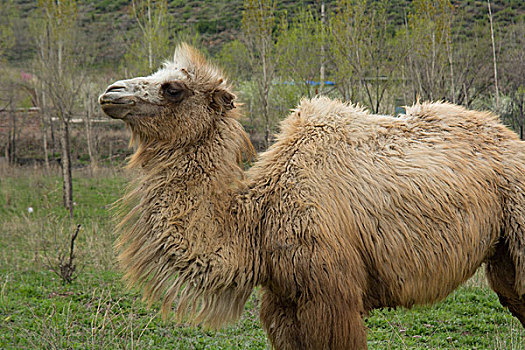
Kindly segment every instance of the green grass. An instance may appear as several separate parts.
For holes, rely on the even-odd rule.
[[[95,176],[75,173],[75,217],[71,222],[61,204],[61,181],[55,174],[46,176],[42,171],[30,169],[2,170],[0,175],[0,349],[269,349],[269,344],[258,320],[258,294],[253,294],[240,321],[222,330],[212,331],[177,324],[172,320],[162,320],[158,314],[158,304],[149,309],[142,301],[138,291],[125,288],[121,281],[121,273],[116,269],[113,245],[115,239],[109,207],[120,197],[127,183],[126,176],[119,172],[105,170]],[[369,349],[524,349],[525,330],[499,303],[495,294],[487,288],[480,273],[468,285],[461,288],[442,302],[432,307],[417,307],[413,309],[380,310],[373,312],[367,320]],[[68,250],[69,238],[77,224],[83,225],[76,243],[78,268],[77,277],[71,285],[65,285],[49,267],[58,264],[57,257]],[[26,211],[30,205],[35,211],[30,214]]]

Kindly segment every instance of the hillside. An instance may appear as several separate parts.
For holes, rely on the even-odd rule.
[[[168,10],[173,20],[172,29],[173,33],[184,31],[192,35],[198,35],[210,54],[216,54],[224,44],[239,36],[242,18],[243,0],[168,0]],[[114,67],[122,57],[132,36],[132,32],[136,27],[130,15],[130,0],[79,0],[80,18],[86,40],[93,44],[97,56],[96,65]],[[13,0],[20,19],[16,23],[16,44],[7,55],[8,60],[12,65],[21,66],[33,56],[33,45],[29,33],[29,22],[33,17],[37,2],[33,0]],[[525,0],[495,0],[491,2],[496,29],[502,32],[508,24],[525,17]],[[451,2],[456,9],[456,15],[460,17],[467,33],[474,22],[487,21],[487,4],[485,0],[456,0]],[[277,15],[285,13],[292,14],[301,7],[311,6],[319,14],[321,0],[277,0]],[[410,9],[412,0],[390,0],[389,5],[390,17],[393,23],[401,25]],[[337,11],[337,0],[325,0],[327,14]],[[2,0],[3,7],[8,0]]]

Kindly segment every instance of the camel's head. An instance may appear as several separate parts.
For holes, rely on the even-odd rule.
[[[231,92],[219,70],[207,62],[201,54],[188,45],[182,44],[176,49],[173,61],[167,62],[155,73],[149,76],[117,81],[109,86],[99,98],[99,102],[103,110],[108,116],[125,121],[130,127],[134,136],[139,139],[152,141],[159,140],[183,144],[195,142],[209,130],[217,119],[222,117],[234,107],[233,101],[235,97]]]

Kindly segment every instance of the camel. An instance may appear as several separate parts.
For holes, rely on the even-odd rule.
[[[240,114],[235,95],[220,70],[189,45],[181,44],[172,59],[151,76],[113,82],[98,99],[107,116],[123,120],[130,129],[135,150],[128,164],[138,172],[135,182],[121,202],[118,243],[119,261],[130,284],[140,286],[146,301],[161,300],[164,315],[173,311],[179,319],[215,328],[238,319],[251,292],[259,285],[261,294],[260,322],[275,349],[367,349],[364,317],[375,308],[429,304],[441,300],[468,279],[484,262],[488,279],[501,302],[525,326],[525,144],[490,112],[471,111],[449,103],[416,103],[401,117],[373,115],[359,106],[323,97],[303,100],[282,123],[276,142],[245,171],[242,162],[253,155],[253,148],[239,121]]]

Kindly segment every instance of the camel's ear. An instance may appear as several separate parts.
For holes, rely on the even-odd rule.
[[[223,89],[218,89],[212,92],[212,99],[211,106],[214,110],[219,111],[227,111],[232,109],[235,107],[233,101],[235,100],[236,96],[229,92]]]

